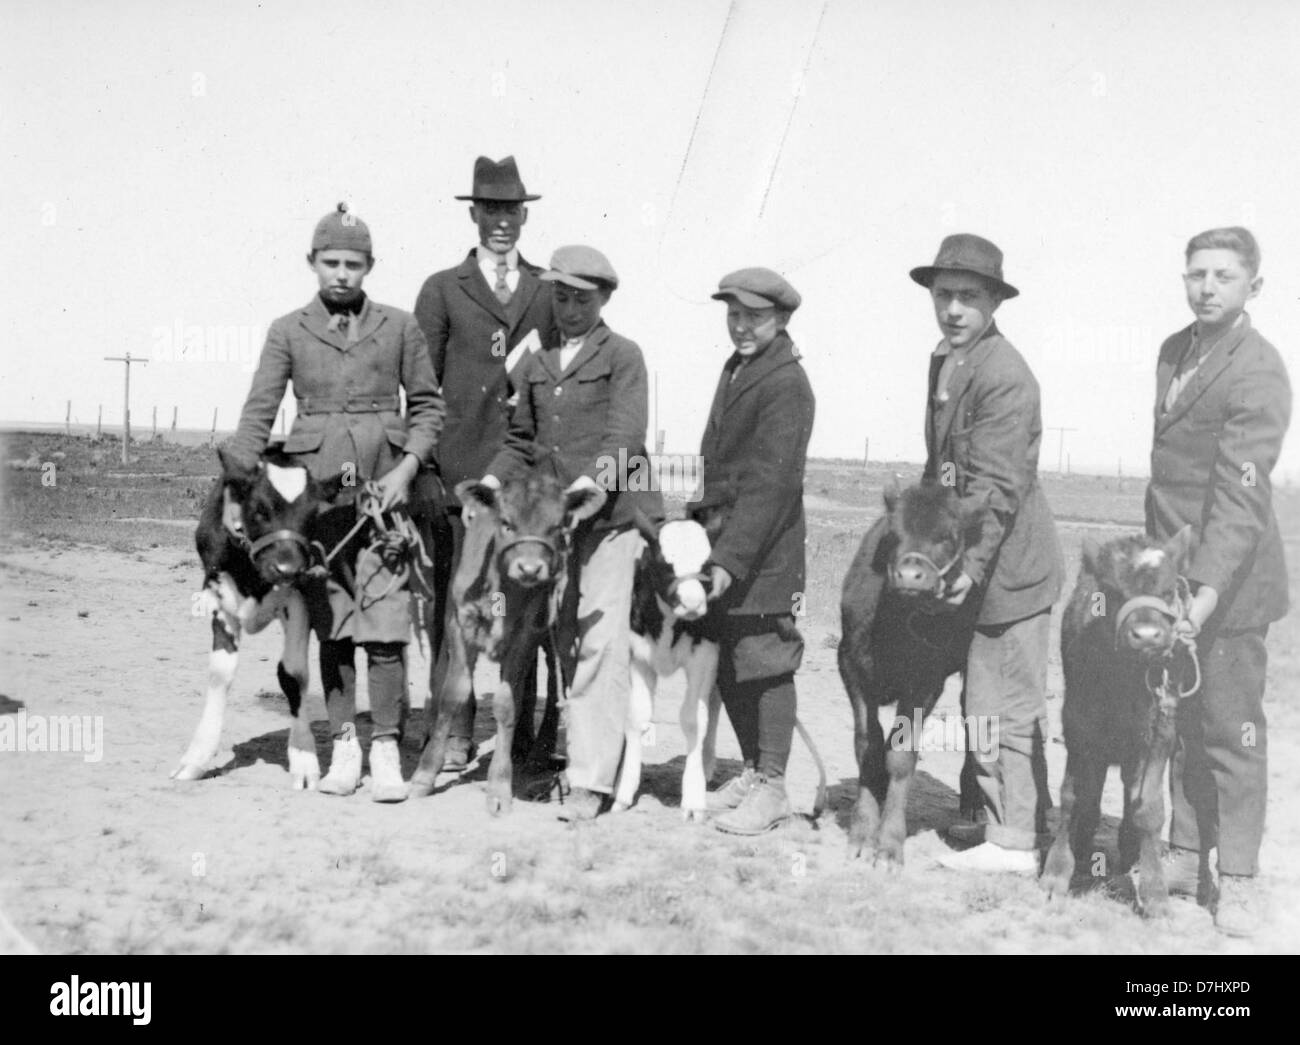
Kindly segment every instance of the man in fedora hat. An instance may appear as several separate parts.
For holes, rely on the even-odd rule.
[[[802,298],[789,282],[771,269],[752,267],[724,275],[713,298],[725,303],[728,332],[735,350],[723,366],[702,441],[703,489],[690,514],[707,528],[712,540],[709,626],[719,644],[718,688],[742,750],[744,771],[708,796],[708,807],[720,813],[713,825],[728,833],[755,835],[780,825],[792,812],[783,782],[795,727],[796,699],[794,676],[802,661],[803,642],[795,624],[805,592],[805,527],[802,494],[807,445],[813,424],[815,400],[795,346],[785,328]]]
[[[1036,474],[1042,426],[1038,383],[1024,358],[999,332],[993,317],[1002,302],[1019,294],[1003,277],[1001,251],[990,241],[968,233],[945,237],[933,264],[911,269],[911,279],[928,289],[942,338],[931,357],[925,428],[927,454],[924,478],[954,487],[965,503],[988,505],[981,540],[963,553],[963,571],[947,588],[946,599],[953,607],[978,598],[977,624],[965,672],[964,710],[972,731],[968,750],[973,750],[978,721],[997,721],[998,752],[994,761],[967,758],[962,791],[973,777],[988,820],[981,845],[943,857],[940,862],[953,869],[1037,873],[1036,836],[1047,807],[1045,750],[1046,717],[1045,692],[1051,609],[1062,589],[1063,561],[1054,521]]]
[[[447,404],[446,421],[435,464],[442,486],[425,496],[434,501],[435,635],[440,635],[446,609],[446,597],[463,535],[459,504],[452,493],[457,482],[483,475],[490,460],[503,443],[517,386],[514,381],[526,356],[552,341],[554,333],[551,298],[537,278],[541,270],[522,259],[516,243],[529,214],[525,204],[541,197],[526,192],[513,155],[497,162],[481,155],[474,164],[472,193],[454,198],[470,201],[469,215],[478,230],[479,242],[459,265],[429,276],[420,291],[413,311],[428,341],[433,365]],[[460,720],[453,725],[445,769],[460,770],[473,758],[472,741],[476,702],[472,696]]]

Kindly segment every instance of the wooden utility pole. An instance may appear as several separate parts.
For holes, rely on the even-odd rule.
[[[215,434],[217,426],[218,408],[214,408],[212,428],[209,445],[212,446],[215,444]]]
[[[1077,428],[1056,426],[1046,426],[1047,431],[1055,431],[1059,433],[1058,444],[1058,474],[1062,473],[1062,468],[1064,457],[1063,445],[1065,432],[1073,432],[1078,430]]]
[[[99,404],[96,433],[96,438],[97,440],[102,437],[102,404]]]
[[[130,386],[130,366],[133,361],[140,364],[147,364],[147,359],[132,359],[129,350],[124,357],[102,357],[107,361],[120,361],[125,363],[124,408],[124,426],[122,450],[122,463],[126,464],[129,460],[130,422],[129,390]]]
[[[71,414],[71,403],[70,399],[67,403],[67,411],[65,417],[65,434],[70,436],[71,432],[70,430]]]
[[[171,425],[171,430],[174,436],[176,434],[177,425],[178,407],[174,405],[173,412],[173,419]]]
[[[152,436],[155,440],[157,437],[157,406],[154,404],[152,415]]]
[[[864,439],[864,470],[869,469],[869,437]]]

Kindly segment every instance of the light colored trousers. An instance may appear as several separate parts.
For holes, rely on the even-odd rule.
[[[1045,754],[1047,727],[1045,695],[1051,613],[1049,608],[1033,616],[1007,625],[977,628],[968,657],[964,697],[970,748],[977,746],[976,717],[996,722],[996,733],[984,732],[997,738],[996,759],[974,760],[975,774],[989,816],[985,839],[1007,849],[1034,849],[1036,830],[1045,828],[1045,816],[1049,803]]]
[[[631,528],[617,531],[581,529],[575,536],[571,567],[576,567],[576,584],[571,573],[560,615],[560,646],[566,654],[566,675],[572,679],[565,715],[567,738],[567,774],[569,785],[607,794],[613,791],[622,754],[630,702],[630,616],[635,563],[645,543],[639,532]],[[576,665],[572,656],[576,634],[577,653]]]

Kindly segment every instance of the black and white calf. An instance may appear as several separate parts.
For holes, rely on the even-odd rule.
[[[187,781],[204,776],[219,747],[227,695],[237,666],[240,633],[258,633],[277,617],[283,623],[285,643],[277,674],[292,716],[288,753],[291,787],[314,789],[321,775],[310,725],[300,713],[302,694],[308,682],[309,625],[306,604],[299,587],[312,567],[312,528],[318,510],[339,494],[342,476],[322,482],[313,479],[304,467],[271,450],[250,470],[242,469],[219,451],[223,474],[214,484],[202,509],[195,540],[204,570],[204,589],[196,595],[196,614],[211,615],[213,638],[203,712],[189,747],[171,777]],[[242,518],[242,532],[232,532],[224,522],[230,504],[236,506]]]
[[[669,521],[657,532],[647,523],[638,526],[647,543],[636,565],[631,621],[631,696],[622,768],[614,797],[616,810],[630,808],[640,783],[643,744],[652,727],[653,700],[658,680],[685,670],[688,688],[679,714],[687,749],[682,785],[681,814],[688,820],[704,820],[706,784],[716,767],[715,744],[720,701],[716,685],[718,644],[703,637],[703,618],[707,611],[707,580],[702,572],[712,550],[705,529],[693,521]]]

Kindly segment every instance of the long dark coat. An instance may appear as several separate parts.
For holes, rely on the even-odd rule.
[[[735,580],[717,606],[731,614],[788,614],[801,610],[805,583],[805,524],[802,495],[807,446],[814,421],[815,399],[792,340],[783,332],[762,352],[734,371],[741,357],[733,355],[723,367],[702,441],[703,489],[699,502],[687,506],[693,518],[707,523],[711,518],[722,525],[714,541],[711,560],[726,569]]]

